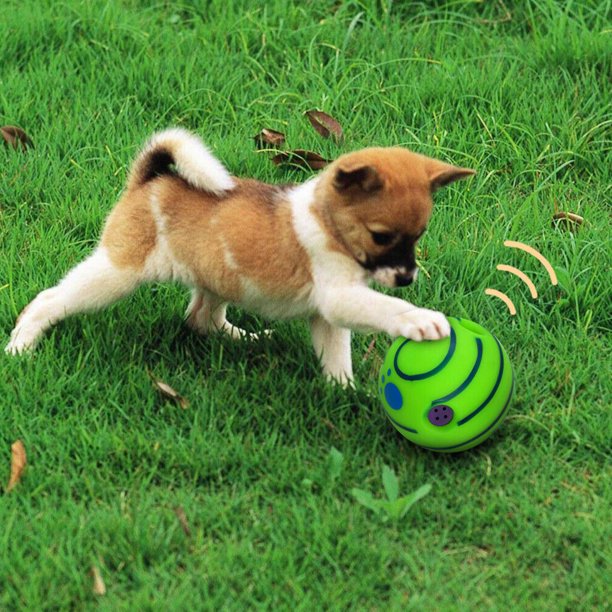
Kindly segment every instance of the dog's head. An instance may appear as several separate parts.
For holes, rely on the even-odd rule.
[[[475,174],[474,170],[454,166],[398,147],[390,148],[371,148],[343,155],[326,169],[322,184],[329,217],[335,236],[361,265],[370,272],[375,280],[389,287],[406,286],[416,279],[415,245],[426,229],[432,210],[432,194],[439,188],[452,182]]]

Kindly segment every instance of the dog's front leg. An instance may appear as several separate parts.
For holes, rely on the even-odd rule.
[[[348,329],[336,327],[321,317],[314,317],[310,324],[313,347],[320,360],[324,374],[327,378],[335,381],[344,386],[350,385],[353,379],[351,351],[351,331]]]
[[[438,339],[446,337],[450,334],[450,325],[442,313],[418,307],[406,301],[379,293],[365,286],[358,285],[338,286],[320,297],[319,304],[320,313],[332,326],[367,332],[376,331],[388,333],[393,338],[401,336],[417,341]]]

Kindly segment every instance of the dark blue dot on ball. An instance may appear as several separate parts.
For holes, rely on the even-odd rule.
[[[384,389],[385,398],[388,404],[393,410],[400,410],[403,404],[403,399],[400,391],[397,386],[392,383],[388,383]]]
[[[385,378],[384,374],[381,378],[381,379],[384,384],[385,380]]]
[[[387,374],[387,376],[391,376],[392,371],[390,370],[392,369],[388,369]]]

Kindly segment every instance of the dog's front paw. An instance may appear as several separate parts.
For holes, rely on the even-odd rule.
[[[15,356],[33,351],[36,344],[36,338],[32,338],[25,334],[19,334],[14,331],[11,336],[9,343],[5,346],[4,351],[6,354]]]
[[[40,339],[43,330],[41,326],[29,320],[25,313],[25,309],[19,316],[15,327],[11,333],[9,342],[4,349],[5,353],[11,355],[18,355],[30,352],[34,350]]]
[[[421,308],[417,308],[398,316],[397,336],[402,336],[416,341],[429,340],[438,340],[449,336],[451,330],[450,325],[445,316],[439,312]]]

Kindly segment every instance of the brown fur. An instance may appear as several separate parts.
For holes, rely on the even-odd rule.
[[[456,167],[437,160],[420,155],[399,147],[387,148],[371,148],[343,155],[326,170],[318,186],[317,195],[318,204],[316,211],[331,237],[329,247],[340,252],[348,253],[361,262],[367,255],[380,256],[393,245],[379,246],[372,241],[371,231],[385,231],[417,238],[424,230],[432,212],[432,193],[443,180],[449,182],[473,174],[472,170]],[[339,171],[346,173],[355,172],[368,168],[365,185],[361,183],[339,189],[333,182]]]
[[[157,238],[157,232],[149,201],[151,193],[150,185],[146,185],[141,188],[127,191],[119,201],[107,219],[101,238],[101,244],[107,248],[111,261],[119,268],[128,268],[141,269],[144,265],[146,259],[155,246]]]
[[[178,177],[161,176],[143,185],[127,191],[110,215],[103,233],[102,244],[108,248],[113,263],[119,267],[141,268],[156,243],[156,228],[150,202],[153,195],[158,199],[165,222],[167,240],[176,259],[192,271],[199,285],[231,300],[240,300],[240,277],[249,279],[273,299],[289,298],[312,281],[306,252],[299,244],[291,223],[291,212],[284,194],[284,188],[268,185],[251,179],[236,179],[237,187],[222,198],[194,189]],[[234,269],[226,264],[226,255],[228,248],[236,265]],[[279,249],[284,257],[278,258]]]
[[[237,188],[221,199],[192,189],[179,179],[160,179],[160,198],[162,214],[167,218],[168,237],[171,247],[178,260],[191,267],[196,276],[198,283],[229,299],[239,300],[240,277],[247,277],[272,299],[289,298],[311,281],[308,260],[294,233],[290,219],[291,212],[281,189],[252,180],[237,179]],[[236,268],[227,265],[226,256],[228,248]]]

